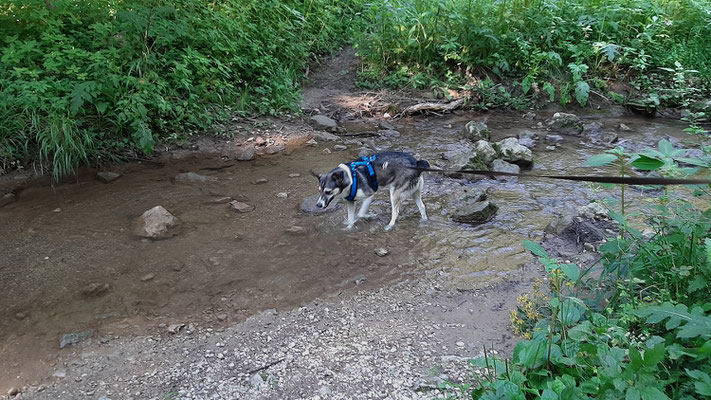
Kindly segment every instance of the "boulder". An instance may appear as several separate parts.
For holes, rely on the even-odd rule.
[[[562,134],[580,136],[583,131],[583,124],[579,118],[576,115],[567,113],[558,112],[553,115],[553,117],[545,122],[550,130],[558,132]]]
[[[253,160],[256,154],[256,150],[252,146],[248,145],[244,145],[236,146],[238,145],[233,145],[230,147],[225,148],[222,152],[222,157],[239,161],[248,161]]]
[[[169,238],[177,234],[180,227],[180,221],[162,206],[156,206],[144,212],[140,217],[134,219],[133,231],[135,235],[155,239],[162,239]]]
[[[487,200],[468,204],[458,207],[454,214],[452,215],[452,219],[457,222],[473,224],[480,224],[485,222],[495,215],[498,210],[498,206]]]
[[[312,133],[313,138],[322,141],[336,141],[340,139],[340,137],[331,133],[317,131]]]
[[[491,171],[503,172],[514,173],[520,173],[520,167],[517,165],[509,163],[500,159],[495,159],[492,164]],[[514,182],[518,181],[518,177],[514,176],[494,176],[495,179],[504,182]]]
[[[519,144],[518,139],[511,137],[496,143],[498,147],[500,156],[503,160],[517,165],[521,167],[530,167],[533,163],[533,158],[531,150],[528,148]]]
[[[310,125],[316,129],[331,132],[336,132],[338,127],[337,122],[329,117],[322,115],[316,115],[311,117],[308,121],[309,125]]]
[[[481,140],[487,140],[487,141],[491,139],[491,134],[486,124],[482,122],[478,121],[469,121],[464,127],[462,133],[463,137],[470,140],[474,142]]]
[[[475,143],[474,152],[472,158],[475,158],[474,163],[478,165],[487,166],[497,157],[497,152],[489,142],[485,140],[480,140]]]

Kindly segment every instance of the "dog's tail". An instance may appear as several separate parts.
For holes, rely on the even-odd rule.
[[[424,160],[419,160],[416,162],[416,166],[419,168],[430,168],[430,165],[428,161]],[[418,175],[421,174],[422,171],[419,171]]]

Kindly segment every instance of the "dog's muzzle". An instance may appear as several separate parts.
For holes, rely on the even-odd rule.
[[[324,197],[322,194],[317,201],[316,206],[319,208],[327,208],[333,198],[333,196],[329,197]]]

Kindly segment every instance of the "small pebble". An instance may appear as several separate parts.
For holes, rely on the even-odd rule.
[[[375,254],[379,256],[379,257],[383,257],[389,254],[389,252],[387,249],[383,248],[379,248],[375,250]]]
[[[301,176],[301,174],[297,173],[292,173],[288,175],[291,178],[296,178]]]

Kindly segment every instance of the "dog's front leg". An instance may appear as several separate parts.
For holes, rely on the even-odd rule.
[[[372,196],[367,198],[363,201],[357,216],[359,219],[363,218],[367,218],[374,215],[368,214],[368,210],[374,198],[374,196]]]
[[[356,209],[355,202],[351,201],[346,201],[346,208],[348,216],[346,221],[347,229],[351,229],[355,223],[356,222],[356,218],[355,209]]]
[[[397,191],[392,187],[390,189],[391,211],[391,219],[389,223],[385,228],[386,232],[393,228],[395,223],[398,216],[401,203],[401,193]]]

